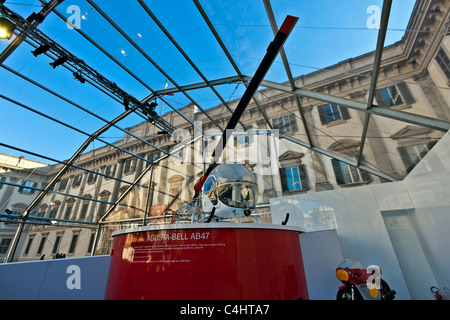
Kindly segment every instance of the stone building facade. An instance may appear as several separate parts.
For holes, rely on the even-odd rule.
[[[20,215],[26,209],[28,205],[38,192],[38,188],[41,188],[47,184],[49,173],[52,169],[48,164],[10,155],[0,154],[0,212],[8,215]],[[17,228],[17,224],[8,222],[8,219],[0,219],[0,261],[3,261],[6,255]],[[38,215],[44,215],[43,211],[35,214]],[[41,210],[45,210],[46,206],[41,206]],[[29,224],[25,230],[29,230],[30,226]]]

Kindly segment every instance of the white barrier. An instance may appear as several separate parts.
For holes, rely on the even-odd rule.
[[[100,256],[46,260],[0,264],[0,300],[103,300],[108,275],[111,257],[107,255],[104,256]]]

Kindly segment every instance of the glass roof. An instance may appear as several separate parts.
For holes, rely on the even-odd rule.
[[[378,32],[374,26],[378,23],[383,1],[273,1],[182,1],[168,2],[130,1],[89,1],[71,0],[62,2],[38,27],[44,34],[137,99],[143,99],[154,90],[163,90],[167,80],[169,88],[235,76],[236,71],[202,15],[208,18],[241,74],[252,77],[274,36],[267,9],[268,5],[279,28],[286,15],[298,16],[299,20],[284,47],[292,76],[296,77],[325,69],[338,74],[353,72],[333,66],[337,63],[375,50]],[[33,49],[31,42],[23,42],[5,62],[1,71],[3,95],[89,133],[95,132],[103,123],[94,117],[12,73],[4,68],[8,67],[110,121],[123,112],[123,105],[91,85],[78,83],[68,70],[61,67],[53,69],[48,65],[53,59],[44,55],[35,57],[30,53]],[[83,135],[2,99],[3,142],[62,160],[69,157],[85,139]],[[189,91],[187,96],[182,93],[164,97],[171,107],[164,103],[159,105],[156,111],[163,114],[194,102],[204,110],[241,97],[245,89],[243,83],[215,86],[217,93],[208,88]],[[393,1],[385,44],[390,45],[403,37],[415,2],[411,0]],[[21,1],[5,1],[5,6],[25,18],[42,8],[44,1]],[[288,77],[279,54],[264,79],[280,83],[288,82]],[[142,118],[131,114],[119,126],[126,127],[142,122]],[[3,52],[9,42],[2,39],[0,47]],[[17,152],[1,148],[0,152],[12,154]],[[78,30],[69,27],[68,21],[79,26]],[[107,136],[118,137],[120,132],[111,132]],[[114,61],[97,47],[102,48]],[[183,50],[178,50],[173,41]]]
[[[399,84],[388,74],[395,71],[378,65],[379,61],[396,53],[389,49],[403,39],[439,31],[409,24],[416,0],[394,0],[388,13],[382,14],[383,6],[390,1],[325,0],[309,1],[280,0],[220,1],[203,0],[185,1],[134,1],[66,0],[56,6],[37,28],[42,34],[129,95],[140,101],[151,98],[158,102],[155,112],[170,123],[169,112],[188,113],[194,104],[207,116],[231,115],[230,103],[234,107],[245,92],[247,82],[231,80],[220,81],[218,85],[208,86],[209,82],[234,77],[253,77],[278,29],[288,14],[300,18],[283,46],[285,58],[279,53],[255,96],[258,101],[269,101],[285,109],[277,100],[277,95],[293,93],[288,81],[297,79],[297,89],[309,88],[322,78],[330,79],[325,87],[296,94],[308,106],[332,103],[341,77],[353,76],[354,80],[372,83],[373,103],[380,105],[380,98],[375,96],[376,90]],[[53,163],[69,159],[92,134],[125,112],[124,101],[91,79],[83,83],[73,78],[78,65],[65,64],[53,69],[49,64],[59,57],[52,52],[35,56],[31,53],[41,44],[31,34],[1,64],[0,115],[2,122],[0,153],[22,156],[26,152],[28,158]],[[377,155],[362,148],[364,141],[391,138],[395,135],[388,122],[403,121],[397,117],[384,122],[385,126],[374,133],[371,129],[380,113],[368,114],[365,99],[354,98],[354,102],[348,99],[340,105],[349,109],[352,115],[347,124],[349,130],[345,135],[336,127],[319,128],[297,114],[299,131],[285,135],[328,156],[345,149],[352,149],[354,159],[362,152],[365,167],[376,171],[387,172],[383,161],[377,161]],[[93,152],[103,146],[110,147],[131,133],[127,130],[147,120],[140,112],[131,112],[92,142],[84,152]],[[47,2],[34,0],[5,1],[4,7],[25,19],[35,12],[39,12]],[[431,114],[404,109],[404,113],[440,120],[439,114]],[[17,30],[14,39],[0,41],[0,51],[6,51],[21,30]],[[318,121],[321,116],[319,109],[313,108],[310,116]],[[410,85],[438,88],[425,82]],[[385,31],[385,38],[379,49],[378,39]],[[373,65],[378,66],[378,77],[374,79]],[[174,89],[174,94],[164,94],[164,89]],[[311,82],[302,83],[301,78],[306,75]],[[439,135],[434,132],[428,136],[438,139]],[[395,154],[399,150],[386,150]],[[358,120],[367,117],[366,123]],[[410,98],[403,92],[403,99]]]

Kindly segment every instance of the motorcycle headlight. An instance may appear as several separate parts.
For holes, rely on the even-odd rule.
[[[376,298],[378,295],[379,291],[375,285],[372,285],[369,290],[370,295],[374,298]]]
[[[341,281],[348,281],[349,277],[349,276],[348,272],[343,269],[340,268],[336,270],[336,274],[337,278]]]

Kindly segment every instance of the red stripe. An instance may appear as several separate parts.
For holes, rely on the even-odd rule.
[[[279,32],[285,34],[289,34],[298,20],[300,18],[288,15],[285,19],[282,25],[279,30]]]

